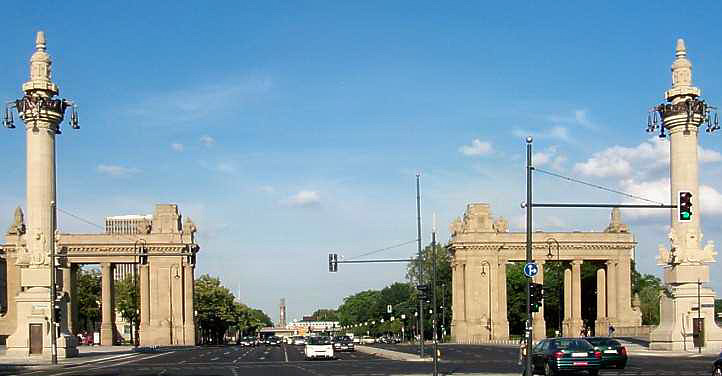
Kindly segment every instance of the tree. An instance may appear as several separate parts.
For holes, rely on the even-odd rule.
[[[229,290],[221,285],[220,279],[204,274],[195,280],[195,294],[194,301],[197,314],[197,323],[201,336],[202,342],[208,342],[216,344],[220,344],[224,342],[223,337],[230,326],[237,323],[239,314],[233,296]]]
[[[96,329],[96,323],[100,321],[100,311],[99,302],[101,298],[101,273],[97,270],[93,269],[85,270],[80,268],[77,278],[76,290],[78,305],[78,332],[88,332],[93,333]]]
[[[311,316],[314,321],[336,321],[338,320],[338,316],[336,310],[332,309],[317,309]]]
[[[437,328],[440,332],[443,322],[450,323],[452,315],[451,308],[451,295],[452,291],[451,284],[452,279],[451,258],[446,245],[436,244],[436,257],[437,283],[435,287],[438,305],[437,310],[439,316]],[[406,279],[413,287],[418,284],[427,284],[431,285],[433,269],[433,250],[430,244],[422,250],[422,256],[423,260],[420,264],[418,256],[408,265]],[[426,310],[424,324],[425,338],[429,337],[432,331],[431,315]],[[418,308],[417,290],[413,288],[412,300]],[[423,306],[431,308],[428,303]],[[441,307],[446,308],[441,311]]]
[[[140,297],[139,299],[138,277],[135,273],[126,275],[124,279],[116,283],[115,288],[116,309],[124,319],[131,324],[131,343],[137,332],[135,331],[139,321],[139,311]]]

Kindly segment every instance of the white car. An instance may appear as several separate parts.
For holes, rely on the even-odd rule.
[[[306,360],[321,358],[334,359],[334,352],[332,343],[329,337],[314,336],[316,337],[310,337],[306,342],[305,349],[304,351]]]
[[[306,338],[302,336],[296,336],[294,337],[293,338],[293,345],[305,345],[306,343]]]

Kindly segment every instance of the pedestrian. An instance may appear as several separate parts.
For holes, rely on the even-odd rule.
[[[614,335],[615,330],[614,326],[610,324],[608,330],[608,336],[611,337]]]

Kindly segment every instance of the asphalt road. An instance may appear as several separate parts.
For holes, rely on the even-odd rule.
[[[250,375],[308,376],[365,375],[430,375],[432,365],[428,362],[400,361],[386,359],[360,352],[338,353],[338,358],[334,360],[305,361],[303,355],[303,347],[284,345],[280,347],[265,347],[245,348],[237,346],[211,347],[199,347],[163,351],[155,353],[135,353],[85,364],[48,369],[33,367],[24,368],[0,367],[0,375],[20,374],[25,375],[81,375],[86,376],[133,375],[208,375],[227,376]],[[518,375],[517,354],[514,348],[505,346],[442,345],[442,362],[439,369],[442,375],[498,374]],[[601,375],[667,375],[694,376],[711,374],[711,357],[696,358],[632,357],[628,368],[621,372],[615,370],[603,371]],[[385,348],[410,353],[417,351],[414,346],[400,345],[378,345]]]

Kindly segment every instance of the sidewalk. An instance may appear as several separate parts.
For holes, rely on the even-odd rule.
[[[164,347],[143,347],[135,348],[132,346],[78,346],[79,356],[71,358],[58,358],[58,366],[76,366],[110,360],[115,360],[129,358],[139,354],[153,352],[163,352],[180,349],[172,346]],[[49,357],[11,358],[5,357],[5,349],[4,346],[0,348],[0,369],[12,367],[30,367],[40,369],[54,367]],[[189,346],[184,348],[189,350],[195,347]]]
[[[386,358],[388,359],[404,361],[408,361],[427,362],[433,359],[430,357],[421,358],[415,354],[407,353],[385,349],[360,345],[356,345],[355,348],[357,350],[364,353]]]

